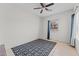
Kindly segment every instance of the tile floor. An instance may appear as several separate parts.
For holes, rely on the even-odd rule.
[[[54,49],[54,51],[53,49],[49,55],[52,56],[77,56],[77,54],[76,49],[66,44],[61,43],[57,43],[57,44]]]

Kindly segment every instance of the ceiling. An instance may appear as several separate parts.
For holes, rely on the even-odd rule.
[[[56,3],[53,5],[49,7],[48,8],[48,9],[52,9],[52,11],[48,11],[44,10],[44,11],[41,15],[40,13],[40,9],[36,10],[35,10],[32,8],[40,7],[40,3],[24,3],[22,4],[18,4],[19,6],[20,7],[26,11],[28,10],[29,11],[35,15],[42,16],[47,16],[58,13],[63,12],[68,10],[73,9],[73,8],[75,4],[76,3]],[[48,4],[47,2],[46,4]]]

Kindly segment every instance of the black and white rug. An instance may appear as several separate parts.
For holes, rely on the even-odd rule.
[[[48,56],[49,54],[56,44],[56,42],[51,42],[46,40],[40,39],[36,40],[35,40],[25,44],[15,47],[11,48],[13,52],[15,55],[16,56]]]

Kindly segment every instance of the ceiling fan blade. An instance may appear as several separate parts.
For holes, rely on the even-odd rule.
[[[41,7],[37,7],[39,8],[33,8],[36,9],[41,9]]]
[[[48,10],[48,8],[45,8],[45,10]]]
[[[53,3],[51,3],[47,5],[44,7],[48,7],[55,4]]]
[[[52,11],[52,9],[45,8],[45,10],[50,11]]]
[[[44,4],[42,3],[40,3],[43,8],[44,6]]]
[[[40,12],[41,14],[43,12],[43,8]]]

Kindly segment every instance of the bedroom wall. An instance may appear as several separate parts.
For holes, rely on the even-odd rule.
[[[76,11],[75,13],[76,17],[75,15],[76,27],[75,25],[76,31],[75,29],[76,32],[76,36],[75,34],[76,38],[75,37],[76,41],[75,39],[75,45],[78,56],[79,54],[79,7],[78,7]],[[79,6],[79,3],[78,5],[76,6]]]
[[[36,39],[39,38],[39,33],[40,29],[39,31],[40,26],[40,22],[41,22],[39,17],[38,17],[34,15],[33,14],[29,9],[24,9],[25,7],[24,8],[20,6],[22,5],[19,4],[0,4],[0,22],[1,20],[0,25],[1,23],[0,27],[1,25],[0,30],[0,43],[3,44],[1,43],[5,44],[6,49],[7,48],[10,48],[23,44]]]
[[[4,31],[4,21],[2,20],[3,18],[2,12],[0,10],[1,15],[0,13],[0,45],[3,44],[3,40],[4,36],[3,38],[4,34],[2,33],[4,33],[3,29]]]
[[[53,32],[51,29],[51,33],[50,38],[52,40],[56,40],[66,43],[70,43],[70,37],[71,23],[71,18],[72,10],[67,10],[69,11],[66,11],[56,14],[49,16],[44,18],[43,31],[43,33],[42,38],[46,39],[47,37],[47,26],[48,20],[49,20],[53,21],[56,20],[58,24],[58,31],[57,32]]]
[[[4,15],[5,17],[5,11],[4,13],[5,8],[4,10],[2,4],[0,7],[0,45],[5,44],[3,43],[4,39],[4,35],[5,25],[4,21],[5,23],[4,19],[5,19]]]

